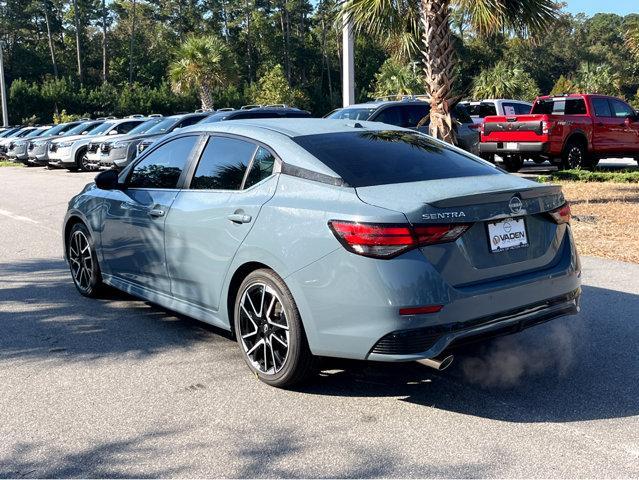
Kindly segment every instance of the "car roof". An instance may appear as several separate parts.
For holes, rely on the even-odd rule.
[[[168,134],[165,138],[181,135],[190,132],[204,133],[209,132],[227,133],[245,137],[265,144],[271,147],[283,158],[286,163],[334,177],[340,176],[292,140],[297,137],[309,135],[339,133],[343,132],[393,130],[404,131],[415,133],[416,131],[378,122],[360,121],[337,119],[305,118],[268,118],[266,119],[246,119],[193,125]]]

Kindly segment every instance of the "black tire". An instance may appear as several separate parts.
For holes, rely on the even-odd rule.
[[[239,287],[234,306],[234,324],[236,337],[243,357],[250,369],[261,381],[275,387],[288,388],[300,383],[309,376],[313,369],[314,358],[310,351],[298,309],[291,293],[281,278],[270,269],[260,269],[250,273]],[[260,308],[255,307],[251,298],[259,299]],[[286,353],[283,353],[284,349],[282,339],[287,341]],[[270,309],[264,306],[267,302],[271,305]],[[262,293],[260,297],[260,286],[262,286]],[[267,316],[273,317],[267,322]],[[283,329],[280,323],[288,327]],[[243,302],[250,307],[243,307]],[[272,313],[267,315],[266,309]],[[273,367],[269,369],[269,361]],[[275,299],[272,305],[270,300]]]
[[[567,170],[581,168],[587,169],[594,168],[591,164],[591,162],[588,156],[587,148],[583,141],[577,140],[571,140],[566,145],[562,154],[562,160],[560,168]]]
[[[495,164],[495,154],[487,153],[480,154],[480,156],[483,160],[484,160],[489,162]]]
[[[522,157],[518,155],[513,155],[511,156],[504,156],[503,160],[504,168],[507,171],[513,173],[517,172],[523,167],[524,161]]]
[[[75,167],[77,171],[92,171],[93,169],[88,167],[85,163],[87,150],[86,148],[81,148],[76,154],[76,160],[75,158],[76,167]]]
[[[101,294],[105,287],[103,283],[93,240],[90,233],[87,228],[83,223],[75,223],[71,229],[66,240],[67,256],[71,275],[75,286],[79,293],[86,297],[95,298]],[[88,250],[84,249],[88,246]]]

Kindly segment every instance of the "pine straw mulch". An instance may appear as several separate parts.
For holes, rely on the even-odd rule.
[[[566,198],[571,204],[573,218],[572,227],[578,251],[582,255],[589,255],[629,262],[639,263],[639,184],[624,184],[607,182],[601,183],[563,182],[553,182],[561,185]]]

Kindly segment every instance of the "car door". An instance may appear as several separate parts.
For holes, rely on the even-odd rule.
[[[158,292],[170,293],[170,282],[167,274],[164,243],[164,225],[167,215],[183,181],[190,155],[198,141],[198,135],[193,134],[175,138],[161,144],[139,160],[130,170],[126,171],[123,188],[119,190],[110,191],[107,197],[103,214],[101,239],[104,273]]]
[[[639,151],[639,123],[637,123],[635,111],[623,101],[611,98],[609,100],[611,107],[612,113],[617,123],[616,126],[619,132],[616,134],[617,146],[614,151],[617,153],[634,153]]]
[[[620,127],[620,122],[613,116],[610,104],[606,97],[591,97],[592,110],[594,111],[592,144],[595,151],[603,153],[607,153],[613,151],[615,147],[616,130]]]
[[[275,155],[267,148],[245,139],[221,135],[212,135],[209,139],[194,170],[188,187],[181,191],[173,204],[166,221],[166,250],[168,271],[171,279],[172,296],[215,312],[220,306],[220,296],[225,276],[232,260],[242,242],[250,230],[261,208],[274,194],[278,177],[273,175],[276,164]]]

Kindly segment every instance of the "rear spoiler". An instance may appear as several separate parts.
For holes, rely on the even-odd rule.
[[[556,185],[548,185],[546,186],[535,186],[524,189],[502,190],[495,192],[486,192],[440,200],[429,204],[437,208],[443,208],[467,206],[470,204],[483,204],[499,202],[508,202],[513,196],[517,196],[523,200],[542,197],[550,197],[549,202],[553,196],[558,200],[553,201],[549,207],[554,207],[556,203],[563,203],[564,201],[560,186]]]

